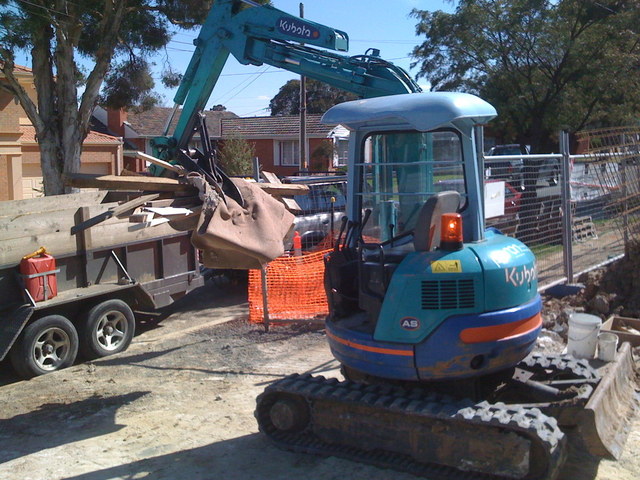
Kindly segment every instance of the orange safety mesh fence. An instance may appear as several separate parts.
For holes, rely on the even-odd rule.
[[[324,288],[324,257],[331,249],[325,249],[317,252],[306,253],[301,256],[282,256],[269,263],[267,269],[268,312],[270,321],[285,320],[305,320],[325,317],[328,313],[328,306]],[[249,270],[248,294],[249,306],[249,320],[253,323],[262,323],[264,319],[261,270]]]

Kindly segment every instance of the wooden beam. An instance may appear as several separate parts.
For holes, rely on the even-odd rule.
[[[294,214],[302,212],[302,210],[298,203],[292,198],[288,198],[274,195],[274,197],[284,204],[287,209]],[[282,183],[278,176],[274,172],[261,171],[260,174],[263,179],[269,184],[276,185],[281,185]]]
[[[258,186],[262,189],[267,193],[276,196],[283,196],[304,195],[308,194],[309,190],[308,185],[294,184],[281,184],[259,183],[254,184]]]
[[[113,209],[113,215],[120,217],[122,215],[146,203],[156,199],[160,196],[156,193],[141,196],[137,198],[133,199],[118,206]]]
[[[268,183],[275,184],[280,184],[282,183],[278,176],[274,173],[273,172],[261,171],[260,174],[263,179]]]
[[[0,217],[6,216],[11,217],[27,214],[51,212],[71,208],[77,208],[81,206],[100,204],[108,192],[90,191],[78,193],[41,197],[30,199],[6,201],[0,201]]]
[[[136,156],[151,163],[162,167],[168,170],[172,171],[181,175],[185,175],[185,169],[179,165],[175,165],[152,156],[139,151],[136,152]]]
[[[121,215],[134,209],[148,202],[156,199],[160,195],[156,194],[149,194],[131,200],[98,215],[88,219],[76,225],[71,228],[71,234],[74,235],[86,229],[94,226],[114,216],[120,217]]]
[[[162,177],[137,177],[106,175],[72,174],[66,174],[64,178],[65,185],[81,188],[94,188],[118,190],[163,191],[197,193],[197,189],[184,180],[180,180]]]

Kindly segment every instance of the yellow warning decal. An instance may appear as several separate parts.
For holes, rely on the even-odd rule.
[[[440,260],[431,262],[431,267],[432,273],[461,273],[462,269],[461,260]]]

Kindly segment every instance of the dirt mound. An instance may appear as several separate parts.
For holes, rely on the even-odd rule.
[[[575,295],[571,295],[559,298],[544,295],[543,302],[543,328],[558,335],[566,342],[569,316],[575,312],[582,312],[596,315],[605,320],[613,315],[627,317],[640,317],[640,297],[637,293],[640,289],[640,243],[635,243],[629,249],[629,253],[623,258],[603,268],[584,273],[576,280],[584,287]]]

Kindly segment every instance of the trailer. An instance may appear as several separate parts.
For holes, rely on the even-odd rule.
[[[94,359],[127,350],[135,332],[136,316],[166,306],[192,290],[205,284],[199,269],[198,252],[190,243],[191,232],[185,229],[182,221],[160,223],[132,221],[132,215],[138,207],[153,201],[174,206],[181,198],[161,198],[167,194],[142,195],[138,193],[90,191],[74,194],[4,202],[0,202],[0,361],[7,357],[20,377],[29,378],[73,365],[78,354],[85,359]],[[33,273],[20,268],[24,256],[45,250],[53,257],[35,256],[50,261]]]

